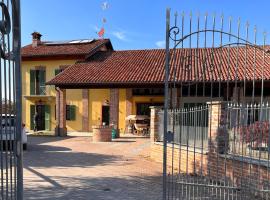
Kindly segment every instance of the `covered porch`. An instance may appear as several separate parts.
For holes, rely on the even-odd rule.
[[[82,126],[77,130],[78,132],[89,133],[93,132],[92,126],[110,126],[117,130],[118,135],[122,135],[128,133],[134,133],[128,130],[128,124],[130,120],[134,116],[140,120],[143,117],[149,121],[148,126],[148,130],[150,134],[150,106],[163,106],[163,88],[148,88],[145,86],[139,89],[138,87],[127,88],[124,84],[123,87],[112,88],[96,87],[79,87],[75,88],[70,86],[62,87],[56,86],[56,119],[55,136],[66,136],[69,132],[67,124],[67,108],[67,91],[70,89],[74,90],[75,89],[82,91],[81,107],[76,111],[80,110],[80,118],[78,118]],[[149,94],[143,94],[142,90]]]

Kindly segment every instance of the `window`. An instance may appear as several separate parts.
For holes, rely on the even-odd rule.
[[[76,119],[76,106],[74,105],[66,105],[66,120],[73,121],[77,120]]]
[[[195,84],[187,86],[183,86],[182,89],[181,94],[182,92],[182,96],[186,97],[191,96],[202,96],[211,97],[212,94],[212,97],[219,97],[224,95],[224,87],[220,87],[217,85],[212,85],[208,83],[203,84],[205,85],[197,85]]]
[[[142,96],[163,96],[164,94],[164,89],[162,88],[139,88],[137,89],[133,89],[132,92],[133,95]]]
[[[55,69],[55,76],[62,72],[63,71],[65,70],[61,68],[57,68],[59,69]]]
[[[46,79],[46,70],[44,69],[39,69],[35,70],[30,70],[30,94],[33,95],[45,95],[46,93],[45,83]]]
[[[150,106],[162,106],[165,104],[161,103],[136,103],[136,114],[139,115],[145,115],[150,116]]]

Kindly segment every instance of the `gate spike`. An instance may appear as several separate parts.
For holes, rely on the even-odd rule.
[[[239,26],[240,26],[241,20],[240,16],[237,21],[238,25]]]
[[[182,17],[185,17],[185,12],[184,11],[181,13]]]
[[[256,35],[257,30],[257,26],[255,24],[254,28],[254,32]]]
[[[250,25],[248,20],[246,23],[246,24],[247,29]]]

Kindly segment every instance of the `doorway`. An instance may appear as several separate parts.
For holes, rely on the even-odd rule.
[[[50,106],[48,105],[31,105],[31,117],[31,130],[34,130],[35,126],[35,121],[36,123],[36,127],[37,131],[46,130],[50,131]],[[37,114],[37,119],[36,116],[36,112]]]
[[[37,115],[38,115],[37,123],[36,127],[37,125],[37,131],[41,130],[45,130],[45,105],[37,105],[36,108]]]
[[[110,113],[110,106],[102,106],[102,125],[109,125]]]

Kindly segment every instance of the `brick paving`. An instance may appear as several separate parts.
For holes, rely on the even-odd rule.
[[[122,138],[110,143],[91,143],[91,137],[67,137],[63,138],[47,137],[29,137],[29,149],[24,155],[24,173],[25,195],[25,200],[53,200],[57,199],[88,200],[147,200],[151,199],[156,200],[161,199],[162,167],[160,164],[150,160],[149,156],[150,146],[149,139],[143,138]]]

